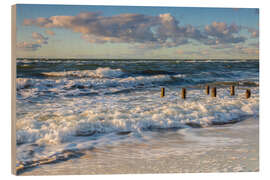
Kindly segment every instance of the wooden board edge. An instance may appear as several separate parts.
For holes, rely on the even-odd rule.
[[[16,175],[16,5],[12,5],[11,8],[11,170],[12,174]]]

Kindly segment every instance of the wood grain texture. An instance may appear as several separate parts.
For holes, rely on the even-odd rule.
[[[11,170],[12,174],[16,175],[16,5],[12,5],[11,8],[11,53],[11,92],[12,90],[11,95]]]

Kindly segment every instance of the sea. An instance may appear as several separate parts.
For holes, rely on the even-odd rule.
[[[176,60],[156,59],[54,59],[17,58],[16,97],[16,165],[19,170],[41,166],[45,164],[54,163],[80,158],[85,151],[90,151],[94,149],[109,147],[116,147],[124,143],[147,142],[156,137],[154,133],[165,133],[171,131],[182,131],[186,129],[216,127],[240,122],[249,117],[259,119],[259,59],[217,59],[213,60],[201,59]],[[206,93],[206,85],[210,85],[210,94],[213,87],[217,88],[217,97],[212,97]],[[235,86],[235,96],[230,96],[230,89],[231,85]],[[181,98],[182,88],[186,88],[186,99]],[[245,93],[248,88],[251,92],[251,96],[247,100]],[[165,88],[165,96],[161,98],[161,88]]]

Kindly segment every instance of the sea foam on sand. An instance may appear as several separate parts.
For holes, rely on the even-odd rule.
[[[218,172],[250,172],[259,171],[259,123],[257,118],[249,118],[239,123],[225,126],[201,128],[197,129],[183,129],[175,131],[151,132],[153,137],[143,141],[134,141],[134,139],[126,138],[126,140],[116,146],[97,147],[86,151],[85,154],[75,161],[64,161],[64,162],[40,167],[24,173],[21,175],[50,175],[73,174],[121,174],[126,173],[130,174],[139,173],[173,173]]]
[[[176,89],[168,89],[165,98],[159,98],[161,92],[152,90],[142,92],[138,91],[128,94],[113,96],[77,97],[71,100],[63,98],[59,100],[51,102],[51,101],[35,104],[32,111],[21,116],[16,123],[17,129],[17,144],[19,144],[17,151],[17,159],[22,162],[27,162],[46,158],[60,154],[65,154],[66,150],[74,150],[78,152],[89,148],[106,146],[110,144],[116,146],[121,141],[121,137],[116,133],[131,132],[129,135],[138,140],[145,139],[148,131],[158,131],[167,129],[201,127],[208,127],[217,124],[223,124],[240,121],[247,117],[257,117],[259,113],[259,105],[258,88],[252,88],[253,96],[249,99],[244,99],[244,90],[238,89],[236,97],[230,97],[227,89],[218,89],[218,98],[212,98],[204,94],[203,90],[189,90],[185,101],[181,99]],[[22,111],[30,106],[23,106],[19,108]],[[36,152],[34,154],[28,153],[32,151]]]

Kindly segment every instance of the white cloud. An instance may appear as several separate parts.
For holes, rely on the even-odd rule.
[[[206,25],[203,29],[198,28],[191,25],[187,25],[181,26],[178,20],[169,13],[162,14],[155,16],[151,16],[140,14],[122,14],[111,16],[102,16],[101,13],[95,12],[84,12],[74,16],[53,16],[46,18],[41,17],[34,19],[24,19],[24,25],[32,25],[44,28],[62,28],[69,29],[75,32],[82,33],[81,37],[91,43],[103,43],[107,42],[116,43],[142,43],[151,45],[155,43],[157,47],[176,47],[180,45],[186,44],[193,40],[206,45],[214,45],[246,42],[246,38],[240,35],[240,27],[235,24],[228,25],[224,22],[214,22],[210,25]]]
[[[19,49],[26,51],[35,51],[42,47],[43,44],[48,44],[48,38],[43,36],[42,34],[35,32],[32,33],[32,38],[36,41],[28,42],[24,41],[20,42],[17,43],[16,47]]]
[[[48,30],[45,31],[46,34],[52,36],[56,35],[55,34],[55,32],[48,29]]]

